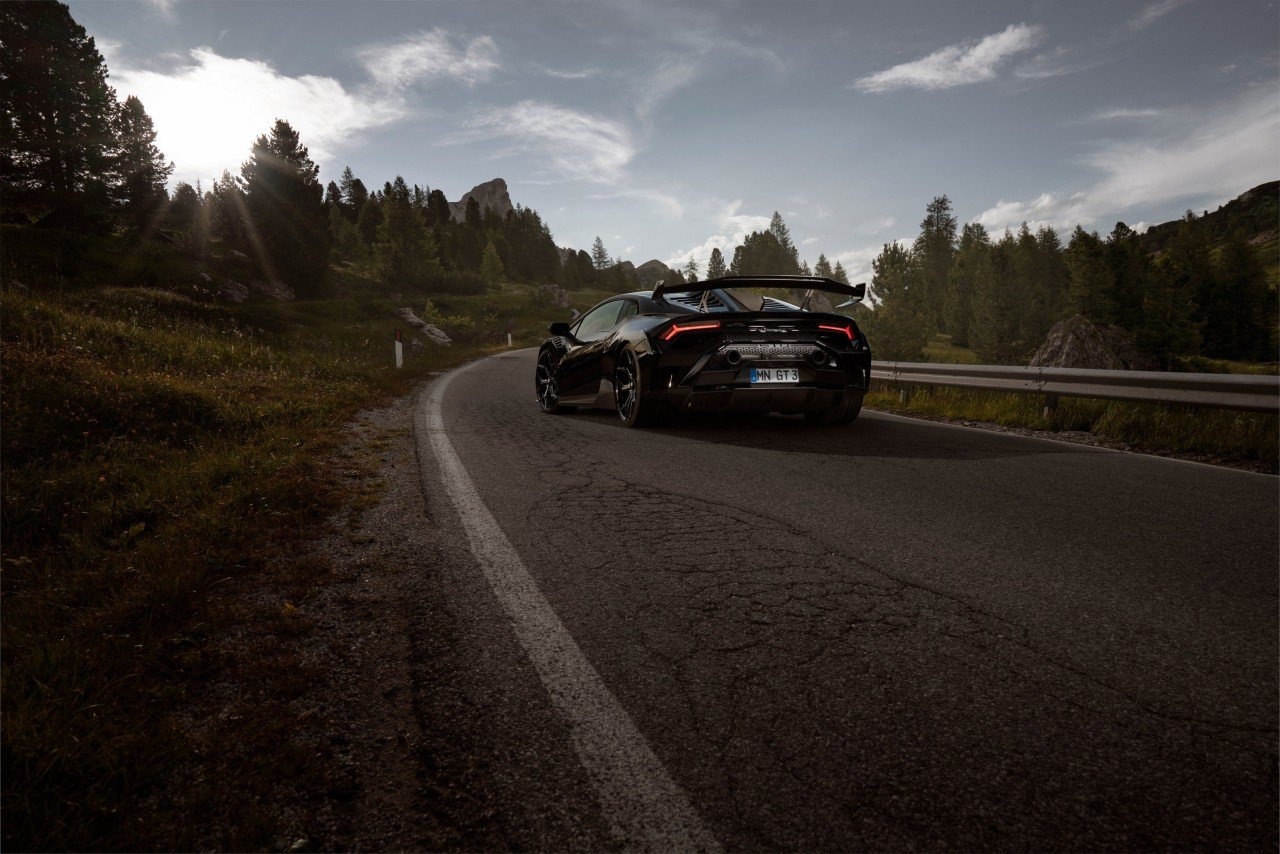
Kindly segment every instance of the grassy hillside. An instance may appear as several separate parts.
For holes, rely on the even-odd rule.
[[[405,370],[391,367],[396,307],[427,313],[427,294],[392,294],[359,269],[339,269],[330,299],[284,303],[257,295],[241,306],[215,300],[200,272],[219,278],[246,276],[242,259],[218,253],[199,264],[171,247],[151,244],[134,253],[108,238],[82,241],[66,234],[4,229],[2,445],[4,472],[0,519],[3,528],[3,779],[6,848],[75,850],[146,845],[148,829],[129,824],[132,807],[160,785],[186,749],[172,715],[186,693],[213,664],[204,640],[218,630],[221,618],[212,603],[220,586],[260,572],[285,572],[299,541],[320,524],[335,498],[317,464],[350,414],[385,397],[406,392],[414,380],[505,344],[507,330],[522,344],[535,342],[547,322],[568,316],[517,284],[486,295],[436,298],[436,317],[457,339],[456,347],[407,348]],[[572,296],[581,308],[597,299],[585,293]]]

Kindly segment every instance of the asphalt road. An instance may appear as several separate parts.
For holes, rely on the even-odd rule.
[[[489,711],[513,738],[509,790],[529,828],[519,847],[721,846],[725,849],[1189,849],[1276,850],[1277,841],[1277,604],[1278,481],[1275,477],[864,412],[851,427],[819,429],[787,417],[700,418],[657,430],[626,430],[611,412],[544,416],[533,400],[533,350],[481,360],[422,395],[418,442],[427,498],[451,542],[446,590],[476,644],[473,678],[492,682]],[[668,794],[683,794],[694,825],[667,839],[633,836],[617,766],[658,786],[649,820],[664,821]],[[475,527],[481,515],[497,526],[486,534]],[[484,504],[459,504],[460,488]]]

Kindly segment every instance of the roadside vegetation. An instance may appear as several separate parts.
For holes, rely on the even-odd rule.
[[[1217,462],[1255,464],[1262,470],[1277,472],[1280,447],[1280,418],[1270,414],[1063,397],[1051,413],[1044,414],[1044,396],[980,391],[938,386],[918,386],[876,382],[865,400],[866,407],[902,414],[923,416],[1055,432],[1086,432],[1107,441],[1148,453],[1191,456]],[[1278,363],[1255,363],[1192,357],[1179,364],[1180,369],[1208,373],[1277,374]],[[937,335],[923,348],[928,362],[977,365],[981,361],[974,351],[955,345],[949,336]]]
[[[256,295],[241,306],[218,303],[199,291],[195,262],[171,247],[152,247],[153,267],[165,271],[155,286],[111,287],[137,278],[110,261],[132,259],[101,237],[82,248],[98,257],[99,275],[70,278],[54,274],[42,252],[50,234],[6,226],[3,314],[3,626],[5,840],[8,847],[73,850],[142,845],[149,830],[129,822],[134,810],[189,753],[175,715],[209,670],[218,666],[206,644],[230,619],[217,608],[218,595],[261,573],[284,573],[338,500],[320,463],[352,413],[407,390],[419,378],[504,346],[507,331],[523,346],[569,310],[548,303],[532,288],[509,283],[484,295],[429,295],[405,291],[396,300],[350,267],[334,268],[331,297],[286,302]],[[404,305],[455,337],[455,346],[406,347],[405,369],[392,368],[392,339]],[[218,249],[201,264],[221,276],[233,271],[238,259]],[[582,309],[600,295],[574,292],[572,301]]]

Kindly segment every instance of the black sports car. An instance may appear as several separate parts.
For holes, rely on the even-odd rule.
[[[795,276],[744,277],[732,276],[690,284],[659,285],[651,292],[632,292],[607,299],[569,323],[552,323],[537,359],[536,388],[539,405],[547,413],[567,412],[579,406],[612,406],[627,426],[653,426],[675,411],[803,413],[814,424],[846,424],[857,418],[870,380],[871,350],[853,319],[842,315],[807,310],[816,292],[838,294],[850,298],[840,309],[865,298],[865,284],[849,285],[823,278]],[[751,291],[763,289],[805,290],[800,306]]]

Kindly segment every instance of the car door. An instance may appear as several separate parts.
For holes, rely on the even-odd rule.
[[[597,394],[601,377],[601,362],[604,351],[609,342],[610,335],[619,322],[619,316],[630,300],[612,298],[587,312],[570,331],[579,343],[564,356],[560,368],[560,391],[562,397],[585,395],[593,396]]]

